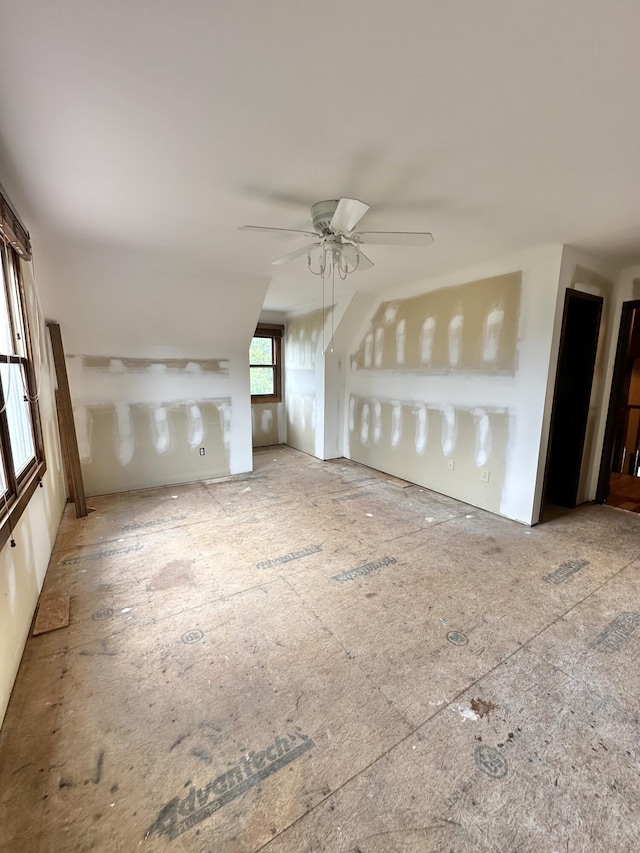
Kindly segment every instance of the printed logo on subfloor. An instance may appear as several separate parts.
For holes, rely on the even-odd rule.
[[[247,752],[236,765],[224,771],[202,787],[191,786],[185,797],[176,796],[161,809],[156,819],[146,832],[145,839],[154,833],[167,836],[171,841],[212,815],[222,807],[240,796],[314,747],[312,739],[295,727],[295,731],[283,736],[278,736],[264,749],[258,752]]]

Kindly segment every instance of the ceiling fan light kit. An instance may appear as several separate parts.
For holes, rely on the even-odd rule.
[[[370,206],[356,199],[342,198],[316,202],[311,208],[312,231],[256,226],[241,226],[240,230],[262,231],[302,235],[314,238],[312,242],[273,261],[273,265],[282,265],[306,254],[310,272],[324,279],[335,276],[336,270],[340,278],[344,279],[350,274],[372,268],[375,264],[361,251],[361,244],[370,244],[427,247],[433,242],[433,235],[427,232],[359,232],[353,231]],[[312,265],[312,253],[319,252],[319,263],[315,270]]]

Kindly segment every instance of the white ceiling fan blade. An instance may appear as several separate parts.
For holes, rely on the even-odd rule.
[[[369,208],[370,206],[356,199],[342,198],[339,201],[330,223],[330,228],[333,232],[342,233],[347,233],[353,230]]]
[[[372,261],[361,251],[360,247],[353,244],[343,242],[342,247],[343,256],[348,265],[349,269],[355,271],[363,271],[372,268],[374,265]]]
[[[418,246],[425,247],[433,244],[433,234],[425,232],[361,232],[352,234],[348,237],[362,243],[386,245],[411,246]]]
[[[262,226],[239,226],[238,230],[258,231],[273,232],[289,234],[302,234],[308,236],[318,238],[318,233],[311,231],[307,231],[296,229],[277,228]]]
[[[322,244],[319,242],[315,242],[293,251],[271,262],[274,265],[281,265],[293,260],[318,248]]]

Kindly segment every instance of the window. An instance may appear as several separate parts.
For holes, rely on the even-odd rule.
[[[256,330],[250,346],[250,385],[252,402],[280,402],[282,398],[282,375],[281,371],[282,355],[282,342],[283,326],[266,324],[259,326]]]
[[[38,393],[33,368],[30,336],[18,252],[0,233],[1,262],[0,267],[0,547],[9,539],[10,528],[14,525],[26,506],[45,470],[37,400]]]

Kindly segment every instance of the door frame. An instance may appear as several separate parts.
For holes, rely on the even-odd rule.
[[[634,310],[640,310],[640,299],[623,302],[622,307],[611,388],[599,475],[595,501],[600,504],[606,503],[609,492],[609,484],[612,468],[617,416],[621,401],[625,377],[627,356],[630,340],[633,316]]]
[[[542,524],[547,490],[554,428],[557,416],[557,403],[559,379],[563,349],[566,343],[569,303],[575,299],[581,299],[599,304],[599,314],[598,335],[596,343],[596,354],[600,337],[604,302],[604,297],[573,288],[566,287],[563,307],[561,331],[558,349],[554,383],[553,398],[549,426],[543,484],[538,522]],[[591,394],[593,387],[593,375],[591,385]],[[584,445],[581,456],[584,457]]]

